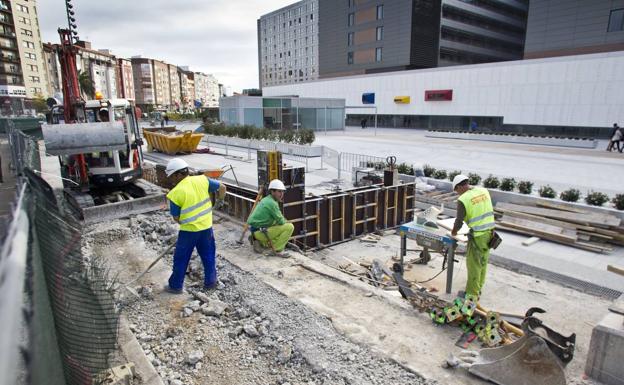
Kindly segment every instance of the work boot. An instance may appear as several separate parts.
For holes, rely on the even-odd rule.
[[[282,250],[283,251],[277,251],[271,252],[271,254],[269,255],[281,258],[290,258],[291,256],[290,254]]]
[[[265,250],[260,241],[254,239],[253,244],[252,242],[254,252],[258,253],[259,254],[263,254]]]
[[[177,289],[171,288],[168,284],[164,286],[164,291],[169,293],[172,294],[181,294],[185,291],[181,288],[182,289]]]

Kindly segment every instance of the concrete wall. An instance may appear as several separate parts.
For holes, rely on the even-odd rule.
[[[572,54],[624,50],[624,31],[611,32],[607,31],[610,13],[612,9],[624,8],[624,0],[531,0],[530,4],[525,47],[525,57],[529,58],[553,56],[564,54]]]
[[[375,92],[378,114],[461,116],[501,116],[505,124],[548,126],[601,127],[607,132],[614,122],[624,123],[624,51],[598,54],[472,65],[355,76],[264,88],[264,96],[287,95],[298,95],[302,97],[322,97],[345,98],[347,106],[361,106],[362,93]],[[424,101],[425,90],[435,90],[453,89],[453,101]],[[411,96],[410,104],[394,104],[394,97],[399,95]],[[356,113],[354,109],[346,113]]]

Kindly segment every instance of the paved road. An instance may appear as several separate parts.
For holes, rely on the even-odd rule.
[[[484,177],[491,174],[501,177],[513,177],[517,180],[529,180],[534,182],[536,191],[539,186],[549,184],[558,191],[572,187],[580,189],[582,193],[592,190],[605,192],[611,196],[624,192],[624,154],[605,152],[606,143],[601,142],[598,150],[581,149],[459,140],[426,138],[424,130],[378,129],[375,137],[373,129],[348,128],[345,132],[322,134],[318,133],[316,144],[325,145],[342,152],[352,152],[385,157],[391,154],[397,156],[399,162],[422,164],[429,164],[437,168],[479,173]]]

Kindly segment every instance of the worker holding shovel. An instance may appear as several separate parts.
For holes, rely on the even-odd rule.
[[[284,193],[286,189],[282,181],[276,179],[271,181],[268,188],[270,193],[261,200],[249,217],[247,221],[251,231],[249,239],[253,245],[256,252],[263,253],[264,249],[268,248],[272,249],[273,255],[286,258],[290,256],[283,251],[294,230],[293,224],[287,222],[280,210],[279,204],[283,199]]]
[[[221,200],[225,197],[226,191],[225,185],[202,175],[190,176],[188,163],[179,158],[174,158],[169,161],[166,168],[166,175],[176,186],[166,195],[170,202],[170,211],[175,221],[180,224],[180,229],[173,260],[173,270],[165,290],[171,293],[178,294],[182,293],[185,274],[193,251],[196,247],[204,268],[204,289],[214,288],[217,282],[216,259],[216,247],[212,224],[213,223],[211,194],[217,193],[217,200]]]

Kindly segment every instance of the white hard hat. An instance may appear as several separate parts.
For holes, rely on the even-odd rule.
[[[184,169],[189,167],[188,163],[187,162],[180,158],[172,158],[168,163],[166,169],[166,174],[168,178],[176,172]]]
[[[467,176],[460,174],[456,176],[455,176],[452,182],[452,186],[453,190],[454,191],[457,185],[469,179]]]
[[[281,180],[277,179],[275,179],[271,181],[268,188],[270,189],[268,190],[278,190],[285,191],[286,189],[285,185],[284,184]]]

